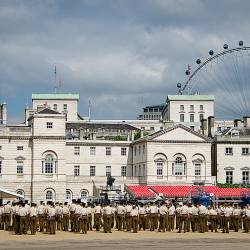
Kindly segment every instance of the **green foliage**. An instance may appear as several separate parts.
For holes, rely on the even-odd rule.
[[[118,136],[114,136],[112,139],[112,140],[117,141],[127,141],[127,136],[126,136],[116,135]]]
[[[217,183],[217,186],[221,188],[250,188],[250,184],[235,184],[221,183]]]
[[[136,140],[140,138],[141,138],[141,131],[136,131],[138,132],[135,132],[134,136],[134,140]],[[149,135],[149,132],[145,131],[143,131],[143,136],[145,136]]]

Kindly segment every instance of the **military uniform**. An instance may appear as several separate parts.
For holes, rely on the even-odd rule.
[[[159,220],[159,227],[158,231],[160,232],[162,232],[160,231],[165,232],[166,224],[166,218],[168,211],[168,210],[165,204],[164,203],[161,207],[160,205],[159,212],[160,217]]]
[[[140,205],[138,209],[139,217],[139,230],[143,229],[145,232],[146,228],[146,218],[147,216],[145,207],[141,205],[141,207]]]
[[[111,207],[108,205],[103,208],[104,226],[104,232],[107,233],[111,233],[111,221],[112,211],[112,207]]]
[[[37,230],[37,217],[38,213],[36,212],[38,212],[36,206],[34,205],[32,205],[30,209],[29,215],[30,217],[30,226],[31,234],[34,235],[36,234]]]
[[[94,224],[97,232],[98,230],[99,232],[101,225],[102,209],[100,205],[96,205],[94,208],[93,212],[94,214]]]
[[[180,234],[183,228],[184,232],[185,234],[188,228],[188,220],[189,210],[188,206],[184,205],[180,208],[180,220],[179,231],[178,231]]]
[[[131,216],[132,225],[133,233],[137,233],[138,229],[138,217],[139,213],[138,212],[138,208],[135,206],[133,206],[133,209],[132,209],[130,214]]]
[[[38,220],[40,232],[44,232],[45,224],[45,207],[43,203],[41,201],[41,203],[38,207],[37,209],[38,213]]]
[[[167,229],[168,231],[172,231],[174,230],[175,214],[175,209],[174,205],[171,205],[168,209],[168,225]]]
[[[65,204],[62,209],[62,217],[63,227],[63,231],[68,231],[69,229],[69,209],[67,205],[68,204]]]
[[[127,231],[131,231],[131,216],[132,206],[129,204],[125,206],[125,212],[126,210],[125,219],[125,226]]]
[[[27,219],[28,211],[25,207],[25,206],[22,205],[19,209],[18,213],[20,218],[20,234],[27,234],[27,229],[28,231],[27,224]]]
[[[79,219],[80,223],[80,232],[81,230],[83,234],[87,234],[88,226],[88,211],[86,207],[85,206],[85,205],[81,207],[80,211],[80,215]]]
[[[118,231],[121,231],[123,227],[124,221],[125,207],[121,205],[118,205],[117,208],[117,215],[116,219],[117,218],[116,222]]]
[[[56,208],[55,210],[54,206],[50,206],[48,209],[48,225],[49,233],[52,234],[56,234]]]

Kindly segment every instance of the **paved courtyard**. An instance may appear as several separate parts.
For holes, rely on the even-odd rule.
[[[91,249],[93,250],[98,249],[105,250],[142,249],[188,249],[197,250],[195,249],[204,250],[208,249],[225,250],[231,249],[250,250],[250,234],[236,233],[225,234],[219,233],[207,233],[203,234],[195,233],[178,234],[173,232],[169,233],[147,232],[140,232],[136,234],[116,231],[111,234],[105,234],[101,232],[90,232],[86,235],[75,234],[71,233],[59,232],[55,235],[47,235],[38,233],[37,235],[33,236],[29,235],[23,236],[17,236],[1,231],[0,234],[0,249],[23,249],[27,250],[32,249],[39,250],[60,249],[58,250],[68,249]]]

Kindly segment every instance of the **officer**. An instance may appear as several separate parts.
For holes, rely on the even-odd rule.
[[[235,203],[232,213],[232,225],[235,232],[238,232],[240,224],[241,224],[241,211],[240,207],[236,204]]]

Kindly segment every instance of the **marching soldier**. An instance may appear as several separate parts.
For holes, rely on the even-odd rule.
[[[19,202],[15,203],[13,203],[13,214],[12,218],[13,222],[13,227],[15,234],[19,234],[20,230],[20,218],[18,213],[19,211]]]
[[[150,203],[149,202],[146,206],[145,211],[146,209],[146,229],[150,229],[151,225],[150,223],[151,221],[150,207]]]
[[[191,209],[192,216],[191,221],[191,226],[192,232],[194,232],[198,231],[199,218],[198,211],[198,207],[197,205],[193,205]]]

